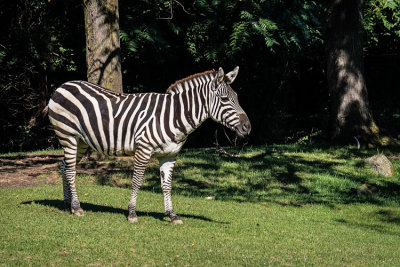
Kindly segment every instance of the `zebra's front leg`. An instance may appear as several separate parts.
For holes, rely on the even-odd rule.
[[[175,224],[180,224],[184,223],[182,221],[177,214],[173,211],[171,195],[172,185],[172,176],[174,165],[176,161],[176,157],[167,157],[165,158],[161,158],[159,159],[160,169],[161,185],[163,192],[164,197],[164,201],[165,215],[170,217],[171,221]]]
[[[138,150],[135,152],[134,161],[134,172],[132,180],[132,192],[130,201],[128,207],[128,222],[135,223],[133,222],[138,222],[138,218],[136,212],[136,203],[138,192],[142,183],[144,172],[150,159],[152,153],[144,151]]]

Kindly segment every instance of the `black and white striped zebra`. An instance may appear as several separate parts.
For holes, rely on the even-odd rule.
[[[248,117],[239,104],[237,95],[230,86],[238,74],[238,66],[234,70],[225,75],[221,67],[218,71],[209,71],[193,75],[181,80],[170,86],[165,94],[153,93],[129,94],[118,94],[88,82],[80,81],[73,81],[65,83],[56,90],[48,104],[48,112],[50,121],[61,144],[64,149],[64,159],[61,164],[63,184],[64,201],[71,209],[72,213],[79,216],[83,215],[75,186],[76,165],[80,160],[89,146],[94,150],[106,155],[134,155],[134,170],[132,182],[132,193],[128,208],[128,222],[137,222],[136,207],[136,200],[139,189],[142,183],[143,175],[150,158],[154,156],[159,158],[161,182],[164,198],[165,213],[175,223],[183,223],[173,210],[171,198],[171,187],[172,173],[177,155],[189,134],[209,117],[235,131],[240,136],[244,136],[250,133],[251,126]]]

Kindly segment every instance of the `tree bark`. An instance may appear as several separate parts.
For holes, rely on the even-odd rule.
[[[120,52],[119,23],[118,0],[84,0],[85,18],[86,42],[87,77],[89,82],[92,82],[114,91],[122,93],[122,78]]]
[[[363,20],[362,11],[364,0],[330,0],[329,4],[327,26],[327,75],[331,106],[331,110],[332,138],[349,140],[355,136],[364,141],[375,144],[379,142],[379,129],[375,123],[369,106],[367,89],[363,73],[364,62],[363,59]]]

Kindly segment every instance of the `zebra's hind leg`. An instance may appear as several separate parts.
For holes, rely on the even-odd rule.
[[[61,162],[60,166],[62,174],[63,185],[64,203],[68,208],[71,208],[71,201],[72,197],[71,192],[70,185],[67,178],[65,174],[65,172],[66,164],[65,159]],[[76,164],[78,164],[87,151],[88,145],[80,139],[78,139],[77,143]]]
[[[159,159],[160,169],[161,185],[163,192],[164,197],[164,201],[165,215],[170,217],[171,221],[175,224],[181,224],[183,223],[179,216],[173,211],[171,195],[172,185],[172,174],[175,162],[176,162],[176,158],[174,157],[167,157],[165,158],[161,158]]]
[[[88,146],[79,139],[73,138],[71,137],[66,140],[64,139],[60,141],[64,148],[64,159],[61,164],[62,177],[63,181],[64,199],[64,203],[69,206],[72,214],[79,216],[83,216],[84,214],[83,210],[80,205],[75,185],[76,169],[76,165],[80,160],[85,152]]]
[[[144,172],[146,168],[151,156],[151,152],[150,151],[140,150],[136,150],[134,158],[134,172],[132,180],[132,192],[130,201],[128,207],[128,222],[135,223],[133,222],[138,222],[138,218],[136,212],[136,201],[138,192],[140,187],[142,183]]]
[[[64,203],[67,208],[70,208],[71,206],[71,193],[68,182],[65,175],[65,166],[66,168],[65,160],[61,160],[63,161],[60,163],[61,175],[62,173],[63,191]]]

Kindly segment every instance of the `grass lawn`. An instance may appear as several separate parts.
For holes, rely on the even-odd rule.
[[[0,189],[0,265],[8,266],[12,265],[99,266],[107,265],[158,266],[258,266],[263,265],[316,266],[400,266],[400,164],[399,151],[385,151],[393,163],[395,172],[394,177],[386,177],[374,174],[361,162],[363,158],[376,154],[377,150],[359,150],[349,147],[331,147],[321,144],[317,146],[297,145],[279,145],[248,147],[239,158],[228,158],[215,155],[211,149],[189,149],[180,154],[175,170],[173,190],[174,209],[184,221],[184,225],[172,225],[163,215],[163,199],[159,183],[157,162],[151,162],[138,198],[139,224],[129,224],[126,219],[130,191],[129,187],[132,166],[123,161],[110,161],[117,171],[109,172],[105,175],[79,175],[77,179],[78,192],[85,214],[84,218],[72,216],[63,208],[61,180],[59,185],[8,189]],[[357,189],[366,184],[373,190],[359,193]],[[207,196],[212,196],[215,200],[207,200]]]

